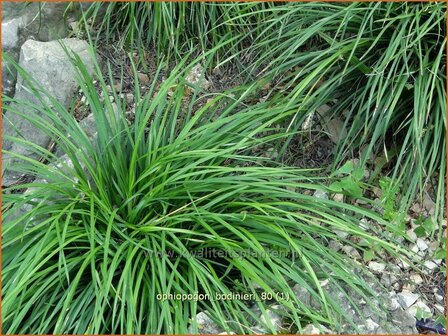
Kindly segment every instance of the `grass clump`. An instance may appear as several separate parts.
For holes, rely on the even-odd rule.
[[[10,188],[4,196],[2,294],[2,321],[5,334],[55,333],[92,334],[120,333],[125,334],[184,333],[198,330],[193,321],[196,313],[206,310],[223,330],[249,333],[254,332],[247,328],[249,319],[259,319],[244,300],[218,301],[210,300],[198,301],[158,300],[158,294],[170,293],[215,295],[236,292],[258,293],[256,287],[267,293],[281,292],[289,295],[289,300],[278,299],[285,309],[282,313],[296,330],[301,330],[304,324],[313,321],[338,327],[347,318],[334,299],[322,287],[320,281],[329,278],[340,281],[367,298],[373,292],[362,278],[352,272],[354,265],[344,256],[327,248],[325,241],[336,237],[334,229],[345,231],[359,237],[364,245],[346,241],[362,249],[370,243],[394,253],[395,247],[359,227],[360,216],[371,217],[384,226],[389,225],[372,212],[329,200],[316,200],[307,190],[326,190],[307,170],[284,167],[251,154],[252,148],[284,136],[273,131],[271,125],[294,114],[298,106],[289,109],[267,102],[248,107],[241,102],[256,89],[256,85],[234,89],[232,94],[217,95],[198,110],[193,110],[196,94],[184,80],[186,71],[194,65],[181,61],[157,90],[154,82],[148,94],[141,98],[139,85],[135,86],[136,105],[134,122],[127,121],[119,95],[115,94],[116,105],[101,99],[86,69],[78,58],[74,57],[79,83],[95,119],[97,134],[92,140],[79,126],[69,110],[31,84],[30,88],[41,100],[42,106],[30,106],[29,113],[21,115],[52,138],[65,155],[59,157],[20,138],[10,138],[54,163],[47,166],[40,160],[27,159],[14,153],[8,154],[22,160],[13,167],[19,172],[35,177],[34,182]],[[292,289],[294,283],[308,290],[316,304],[311,306],[297,298]],[[106,83],[97,65],[97,76],[103,91],[107,93]],[[261,300],[256,303],[265,315],[268,303]],[[199,253],[207,249],[220,252],[217,257]],[[10,193],[16,188],[29,188],[24,195]],[[277,332],[268,321],[263,327],[270,332]],[[18,114],[11,105],[4,105],[5,110]],[[20,75],[31,83],[25,72],[19,68]],[[13,101],[4,96],[5,103]]]
[[[444,217],[444,182],[446,166],[445,143],[446,133],[446,4],[440,3],[367,3],[333,4],[293,3],[278,7],[268,17],[262,29],[265,33],[256,37],[250,51],[256,61],[253,65],[254,70],[267,62],[263,72],[279,86],[273,92],[281,90],[274,99],[286,95],[287,105],[301,101],[301,107],[290,123],[290,129],[299,130],[310,114],[317,114],[323,125],[339,122],[343,125],[337,134],[333,171],[354,156],[360,158],[363,164],[391,179],[388,194],[400,193],[397,212],[393,220],[404,231],[404,218],[410,207],[415,201],[422,202],[427,192],[436,200],[433,218],[441,224]],[[369,182],[378,184],[378,174],[373,174]],[[440,225],[439,240],[444,231]],[[282,151],[289,145],[286,141]]]

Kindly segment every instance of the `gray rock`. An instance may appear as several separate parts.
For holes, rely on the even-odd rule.
[[[20,48],[19,33],[20,28],[25,24],[23,18],[17,17],[2,22],[2,52],[8,54],[13,60],[18,61]],[[14,67],[6,59],[2,59],[2,93],[8,96],[12,96],[14,92],[14,88],[16,81],[17,73]]]
[[[316,190],[313,195],[317,198],[322,199],[328,200],[329,198],[327,193],[323,191],[319,190]]]
[[[404,292],[397,294],[397,297],[398,301],[404,310],[405,309],[406,309],[413,305],[417,300],[419,297],[419,295],[417,294],[412,293],[408,292]]]
[[[88,3],[78,3],[67,7],[68,3],[61,2],[57,3],[48,3],[44,2],[38,3],[3,2],[2,9],[2,51],[8,53],[14,61],[18,62],[20,47],[26,40],[31,39],[39,41],[49,41],[61,38],[65,38],[68,34],[67,28],[69,23],[80,19],[82,15],[82,8],[86,8]],[[3,93],[9,96],[13,96],[14,92],[17,74],[15,68],[3,60],[2,63],[2,83]]]
[[[383,272],[385,269],[386,265],[384,264],[372,261],[368,264],[369,269],[370,269],[374,272],[379,274]]]
[[[346,254],[353,258],[357,260],[360,260],[362,258],[359,252],[353,246],[347,245],[342,248],[342,249]]]
[[[320,334],[320,330],[313,324],[307,324],[303,330],[302,329],[302,334],[307,335]]]
[[[416,322],[415,317],[412,316],[401,308],[400,308],[393,312],[392,318],[392,322],[394,323],[401,328],[415,328],[415,324]]]
[[[333,229],[333,232],[339,237],[343,239],[346,239],[349,235],[349,233],[345,231],[341,230]]]
[[[381,282],[384,286],[389,287],[396,283],[398,279],[394,274],[387,273],[383,273],[381,277]]]
[[[400,308],[401,308],[401,306],[396,297],[392,297],[389,301],[388,304],[387,309],[391,311],[394,311]]]
[[[276,332],[277,332],[283,329],[283,326],[282,317],[274,311],[279,308],[273,305],[272,309],[267,309],[265,313],[260,315],[260,319],[259,319],[261,323],[259,323],[255,326],[254,331],[262,333],[270,333],[270,326],[272,326]]]
[[[29,40],[22,46],[19,64],[31,77],[35,79],[42,89],[55,98],[67,108],[78,85],[75,79],[75,72],[68,58],[60,44],[56,41],[46,43]],[[8,110],[4,116],[2,128],[3,135],[19,137],[45,148],[49,142],[49,137],[43,132],[34,126],[33,123]],[[68,49],[78,54],[92,74],[93,71],[93,61],[88,50],[88,46],[86,42],[76,39],[66,39],[61,41]],[[11,169],[15,164],[22,161],[5,154],[3,158],[3,185],[7,186],[16,182],[22,176]],[[16,86],[16,93],[14,98],[20,101],[24,101],[41,106],[39,99],[27,89],[28,84],[19,76]],[[25,147],[4,138],[3,143],[3,149],[32,158],[37,159],[37,155]],[[39,111],[30,111],[31,109],[21,104],[14,103],[12,107],[21,113],[42,115]]]
[[[224,331],[223,330],[219,328],[219,326],[205,313],[207,312],[201,312],[197,314],[193,320],[193,326],[192,324],[189,328],[189,332],[194,334],[195,330],[194,327],[196,327],[199,334],[219,334]]]
[[[427,317],[431,316],[432,315],[432,311],[431,310],[428,306],[427,304],[420,300],[418,300],[415,304],[408,308],[407,311],[411,316],[417,316],[417,312],[419,311],[428,315]]]
[[[435,270],[438,266],[437,265],[434,261],[429,260],[424,262],[424,265],[427,271],[431,272]]]
[[[417,236],[414,231],[413,229],[410,229],[406,231],[406,233],[412,241],[416,241],[417,240]]]
[[[328,245],[328,247],[334,251],[336,251],[336,252],[340,250],[343,246],[339,241],[335,240],[331,240]]]
[[[186,81],[190,83],[191,84],[200,86],[202,89],[207,90],[210,88],[211,84],[206,78],[205,75],[205,70],[200,64],[196,64],[191,70],[186,77]]]
[[[416,242],[416,244],[420,251],[425,251],[427,250],[429,246],[428,247],[427,241],[426,243],[423,239],[419,238],[418,238]]]
[[[292,289],[298,300],[307,306],[310,305],[311,300],[311,296],[307,289],[302,286],[301,286],[298,284],[296,284]]]
[[[412,273],[410,276],[410,280],[415,284],[418,285],[422,283],[423,281],[422,276],[421,278],[420,274],[416,273]]]

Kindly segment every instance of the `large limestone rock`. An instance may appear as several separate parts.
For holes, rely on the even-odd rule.
[[[75,71],[65,51],[58,41],[42,42],[27,40],[21,48],[19,65],[38,83],[40,87],[66,107],[68,107],[76,89]],[[2,135],[20,137],[37,145],[45,147],[49,144],[49,137],[37,128],[29,121],[8,110],[3,117]],[[68,49],[78,54],[88,68],[93,73],[93,61],[86,42],[76,39],[65,39],[60,41]],[[21,175],[10,170],[19,160],[3,154],[2,181],[3,186],[7,186],[17,182]],[[41,105],[40,100],[27,90],[28,84],[19,76],[16,87],[15,99]],[[23,146],[3,138],[3,149],[36,159],[36,155]],[[13,104],[12,108],[23,114],[40,113],[21,104]]]
[[[20,48],[26,40],[31,39],[44,42],[64,38],[68,36],[70,23],[77,21],[81,18],[82,12],[82,8],[87,9],[87,3],[74,3],[70,5],[65,2],[56,2],[52,3],[48,2],[33,3],[19,2],[2,2],[2,52],[7,53],[17,62],[19,59]],[[4,60],[2,62],[2,83],[3,93],[9,96],[13,96],[16,79],[16,70]]]

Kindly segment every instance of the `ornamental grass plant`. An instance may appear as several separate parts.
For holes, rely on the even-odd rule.
[[[28,113],[19,114],[51,137],[62,156],[17,137],[8,138],[26,147],[45,160],[22,157],[16,153],[5,153],[19,159],[13,169],[34,178],[32,182],[8,188],[3,195],[2,323],[5,334],[177,334],[197,331],[196,314],[205,311],[224,331],[253,334],[249,321],[259,318],[249,306],[254,303],[267,317],[268,302],[261,300],[204,300],[200,301],[160,300],[158,293],[206,294],[210,297],[237,292],[261,295],[260,291],[288,295],[278,298],[279,312],[294,331],[300,331],[308,322],[318,322],[337,328],[343,323],[350,323],[335,298],[322,288],[322,282],[330,278],[345,285],[368,300],[375,293],[365,279],[353,270],[363,268],[344,255],[329,248],[325,242],[336,237],[335,230],[347,232],[359,238],[358,243],[348,239],[344,242],[362,250],[374,245],[392,254],[404,253],[385,232],[389,223],[370,210],[312,196],[313,190],[325,191],[324,181],[308,170],[284,166],[271,160],[252,155],[252,149],[288,135],[273,125],[294,115],[299,105],[282,106],[270,101],[247,106],[243,100],[259,88],[257,83],[235,88],[223,94],[216,94],[198,110],[192,109],[201,89],[185,81],[186,72],[202,59],[189,63],[184,59],[170,72],[170,76],[159,86],[153,82],[148,93],[142,97],[135,71],[135,119],[131,122],[127,119],[123,102],[118,94],[114,94],[115,104],[101,97],[101,90],[107,95],[107,82],[96,63],[95,77],[101,87],[99,92],[87,70],[76,55],[72,55],[79,85],[90,107],[96,126],[96,135],[90,138],[74,118],[72,109],[67,110],[55,99],[47,96],[21,68],[16,66],[30,89],[42,101],[40,106],[3,97],[4,107],[10,113],[21,113],[14,109],[15,104],[28,104]],[[314,305],[301,301],[291,289],[296,283],[310,292]],[[359,225],[361,217],[373,219],[382,228],[376,232],[368,231]],[[277,332],[268,318],[262,326],[268,332]],[[214,255],[201,252],[209,250],[220,252]],[[27,192],[20,194],[14,191],[25,188]]]

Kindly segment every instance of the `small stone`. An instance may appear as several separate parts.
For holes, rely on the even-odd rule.
[[[204,312],[200,312],[195,316],[194,321],[198,329],[199,333],[214,334],[218,334],[222,332],[219,328],[217,324]],[[190,326],[189,329],[189,333],[194,332],[193,327],[194,326]]]
[[[445,314],[445,307],[439,304],[435,304],[434,306],[437,311],[441,314]]]
[[[334,229],[333,232],[339,237],[343,239],[346,239],[349,235],[350,234],[345,231]]]
[[[416,273],[412,273],[414,274],[411,274],[410,278],[413,283],[417,285],[422,283],[423,281],[422,277],[418,274]]]
[[[404,310],[400,308],[396,310],[392,316],[392,322],[396,323],[398,326],[405,327],[410,327],[415,328],[415,325],[416,321],[415,317],[411,315],[406,311],[404,311]]]
[[[121,83],[117,82],[119,83],[115,83],[114,86],[114,91],[118,93],[119,92],[121,92],[122,88],[122,87]]]
[[[187,74],[186,81],[191,84],[195,85],[199,84],[202,89],[206,90],[210,88],[211,87],[211,83],[205,78],[204,72],[204,68],[199,64],[198,64],[193,67],[188,75]]]
[[[129,104],[133,103],[134,99],[134,95],[132,93],[128,93],[126,94],[125,95],[125,100],[127,104]]]
[[[345,253],[353,258],[358,260],[361,259],[361,255],[360,254],[354,247],[347,245],[348,246],[344,246],[342,249]]]
[[[369,170],[368,169],[364,169],[363,177],[366,181],[367,180],[370,178],[370,174],[371,175]]]
[[[404,270],[407,270],[411,268],[412,264],[409,262],[402,260],[400,260],[399,263],[400,268]]]
[[[425,192],[424,194],[423,201],[423,207],[427,210],[430,215],[432,215],[435,213],[435,209],[436,205],[435,203],[428,194],[428,193]]]
[[[443,296],[436,293],[435,292],[434,296],[437,302],[442,302],[444,301],[444,297]]]
[[[388,307],[387,305],[388,310],[393,311],[394,311],[401,307],[400,303],[398,302],[397,298],[394,297],[390,299],[389,302]]]
[[[296,284],[292,289],[298,300],[304,304],[306,306],[308,306],[309,305],[311,300],[311,296],[307,289],[302,286],[301,286],[298,284]]]
[[[419,297],[419,295],[417,294],[412,293],[408,292],[404,292],[397,294],[397,299],[403,309],[406,309],[413,305],[417,300]]]
[[[433,252],[437,250],[440,244],[438,241],[433,241],[435,242],[431,242],[429,245],[429,250]]]
[[[410,249],[413,253],[417,254],[419,252],[419,248],[418,248],[417,244],[412,244],[414,245],[411,245]]]
[[[418,203],[415,203],[411,206],[410,211],[411,209],[414,213],[419,214],[422,212],[422,208],[421,207]]]
[[[382,264],[377,262],[371,261],[368,265],[369,269],[376,273],[382,273],[385,269],[385,264]]]
[[[379,326],[379,325],[370,318],[366,320],[366,322],[365,327],[366,327],[368,331],[372,332],[376,330]]]
[[[109,100],[112,104],[114,101],[114,97],[113,96],[109,96]]]
[[[333,195],[332,199],[335,201],[343,203],[344,201],[344,195],[339,193],[337,193]]]
[[[260,319],[261,324],[257,324],[257,326],[255,326],[255,329],[261,331],[265,331],[265,328],[271,325],[272,325],[275,331],[278,331],[282,329],[282,317],[272,310],[268,308],[265,312],[265,314],[261,314]]]
[[[425,268],[430,271],[434,271],[438,266],[435,262],[428,260],[429,261],[425,261],[424,264]]]
[[[328,200],[329,198],[328,199],[328,194],[325,192],[321,190],[316,190],[313,195],[313,196],[317,198],[322,199]]]
[[[415,233],[413,229],[410,229],[406,231],[406,233],[411,240],[412,241],[416,241],[418,239],[416,234]]]
[[[329,282],[329,279],[325,279],[320,281],[319,282],[321,287],[325,287],[328,286]]]
[[[307,324],[303,330],[302,329],[302,334],[307,335],[320,334],[320,331],[315,325],[311,324]]]
[[[420,251],[425,251],[427,250],[429,246],[428,245],[423,239],[419,238],[418,238],[416,242],[417,245]]]
[[[343,246],[339,241],[335,240],[331,240],[328,245],[329,248],[336,252],[340,250]]]
[[[407,283],[402,285],[402,291],[407,292],[413,292],[415,289],[415,285],[413,284]]]
[[[382,189],[381,191],[381,189],[377,187],[373,187],[372,190],[373,194],[377,197],[380,198],[382,197],[384,193]]]
[[[270,158],[274,160],[278,157],[278,152],[273,148],[268,148],[266,153],[268,158]]]
[[[396,283],[398,279],[395,275],[387,273],[383,273],[380,281],[384,286],[389,287]]]
[[[430,314],[432,313],[430,308],[423,302],[419,300],[413,305],[409,308],[407,310],[408,313],[413,316],[417,316],[417,313],[420,312]]]
[[[362,229],[367,230],[369,229],[369,224],[367,219],[366,218],[362,218],[360,221],[360,225],[359,225]]]
[[[343,139],[347,136],[347,131],[344,125],[344,121],[343,121],[337,117],[330,120],[323,125],[326,129],[329,138],[335,143],[337,143],[339,138]]]
[[[138,80],[140,85],[143,86],[149,85],[150,84],[150,80],[148,75],[144,74],[145,73],[138,72],[137,75]]]

